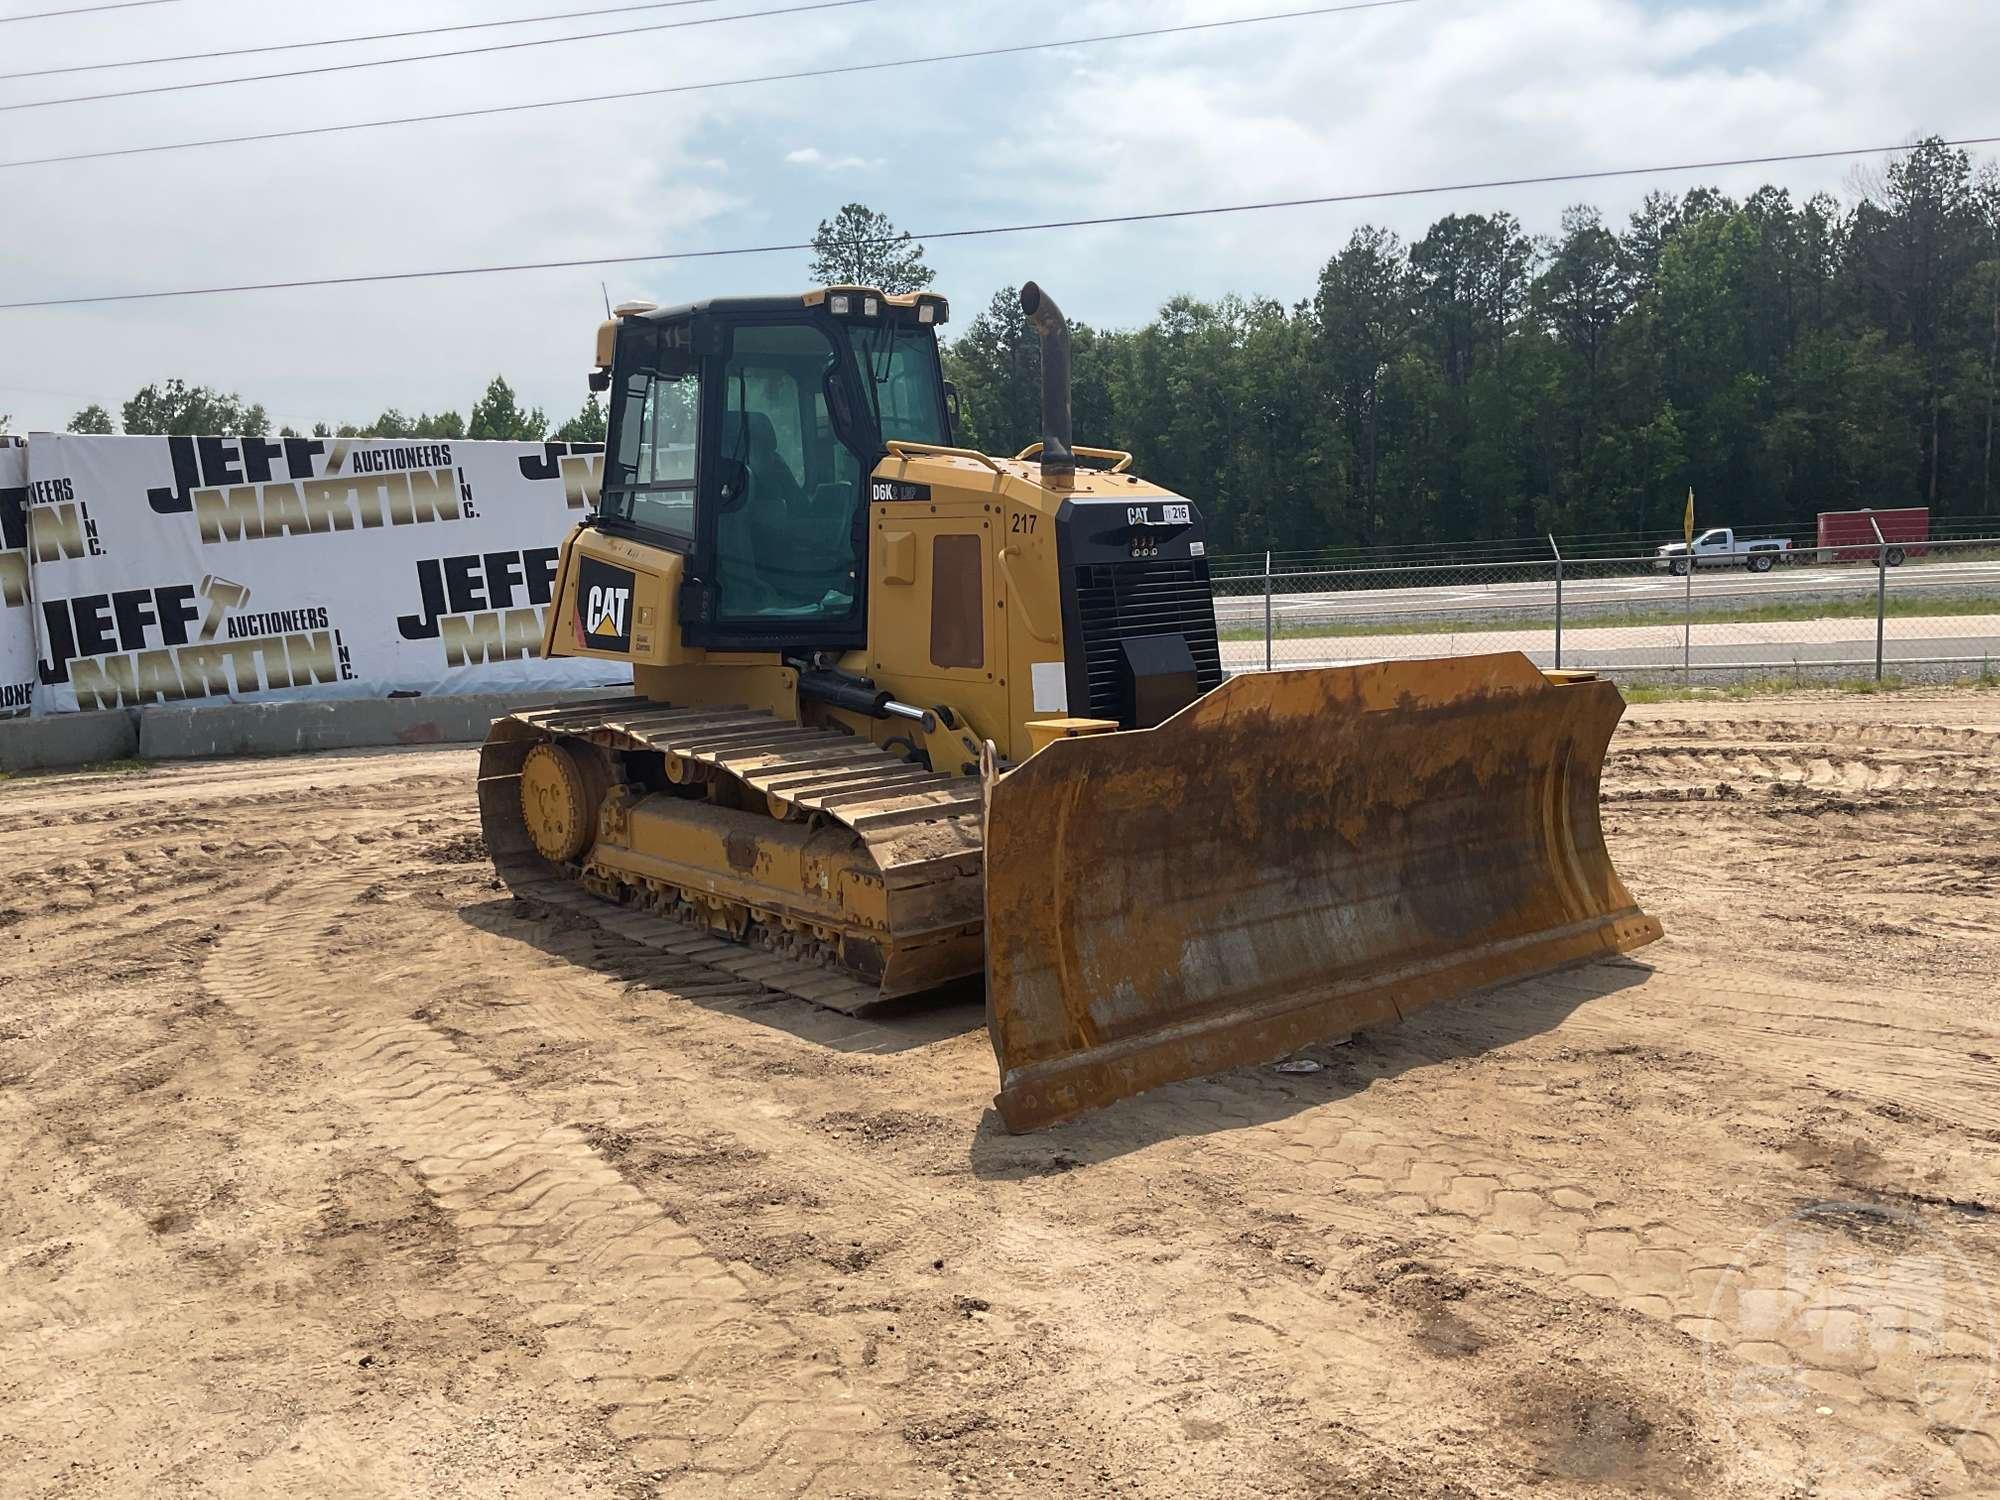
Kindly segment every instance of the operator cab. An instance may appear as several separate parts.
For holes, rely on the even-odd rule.
[[[597,527],[678,552],[689,559],[679,608],[688,644],[723,650],[841,650],[865,644],[868,477],[894,440],[950,446],[951,420],[935,332],[949,315],[946,300],[932,293],[897,295],[843,285],[792,296],[714,299],[666,309],[627,304],[600,331],[594,388],[610,392],[608,443]]]

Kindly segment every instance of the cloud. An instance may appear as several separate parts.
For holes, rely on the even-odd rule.
[[[829,172],[838,172],[876,169],[885,164],[881,158],[870,159],[855,155],[829,157],[815,147],[804,147],[788,152],[784,159],[789,164],[818,166]]]

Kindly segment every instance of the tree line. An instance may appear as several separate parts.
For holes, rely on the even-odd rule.
[[[466,416],[455,410],[411,416],[391,407],[369,423],[315,424],[307,433],[282,425],[275,430],[280,437],[423,439],[601,442],[605,435],[605,411],[593,392],[577,416],[555,426],[540,408],[523,408],[511,384],[497,375]],[[121,406],[122,429],[126,434],[187,436],[216,435],[267,437],[274,433],[270,417],[262,404],[245,402],[240,396],[172,379],[144,387]],[[104,407],[94,403],[71,417],[68,432],[109,435],[120,430]]]
[[[1852,207],[1822,193],[1799,202],[1775,186],[1738,201],[1711,189],[1652,195],[1620,230],[1587,205],[1567,211],[1555,236],[1532,237],[1510,213],[1447,215],[1410,244],[1383,228],[1360,227],[1323,266],[1315,294],[1299,301],[1175,298],[1141,329],[1074,328],[1073,395],[1076,441],[1135,451],[1141,473],[1202,503],[1217,551],[1678,530],[1690,486],[1708,521],[1767,529],[1806,529],[1820,509],[1928,505],[1940,516],[1994,516],[1996,395],[2000,388],[2000,171],[1929,139],[1857,188]],[[1039,348],[1009,287],[948,346],[946,369],[960,391],[965,441],[988,451],[1014,451],[1038,437]]]

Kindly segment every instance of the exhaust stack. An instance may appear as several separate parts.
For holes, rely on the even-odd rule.
[[[1021,308],[1040,339],[1042,378],[1042,449],[1039,460],[1045,486],[1061,490],[1073,488],[1076,465],[1072,444],[1070,341],[1068,325],[1059,307],[1031,280],[1020,289]]]

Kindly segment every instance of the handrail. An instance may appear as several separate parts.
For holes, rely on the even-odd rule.
[[[984,465],[997,474],[1006,473],[992,457],[976,450],[937,444],[899,440],[889,440],[884,443],[887,451],[906,462],[913,455],[924,453],[973,459]]]
[[[1133,454],[1124,450],[1112,450],[1073,444],[1071,451],[1074,455],[1116,461],[1106,472],[1117,474],[1125,472],[1134,460]],[[1044,446],[1043,442],[1036,441],[1014,456],[1016,462],[1028,461],[1040,453]]]

